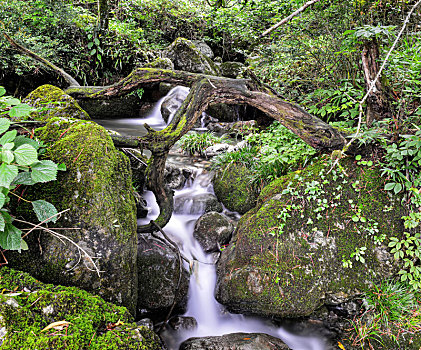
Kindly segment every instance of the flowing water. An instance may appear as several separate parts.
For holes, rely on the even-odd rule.
[[[190,281],[187,310],[184,316],[189,316],[195,318],[198,325],[197,329],[163,333],[168,347],[172,350],[177,350],[182,341],[192,337],[216,336],[231,333],[241,332],[250,333],[266,333],[281,339],[292,349],[301,350],[325,350],[325,344],[320,338],[312,336],[301,336],[292,334],[284,329],[276,326],[269,321],[230,313],[214,299],[214,291],[216,283],[216,272],[213,255],[205,253],[193,236],[194,223],[202,214],[188,214],[196,211],[191,208],[194,203],[194,196],[208,192],[213,193],[210,175],[200,169],[196,174],[193,181],[187,184],[184,189],[175,192],[174,201],[186,196],[190,197],[191,201],[186,203],[181,214],[174,214],[164,230],[179,246],[181,253],[190,260],[195,260],[194,272],[191,276]],[[147,222],[157,217],[159,209],[151,192],[146,192],[145,198],[150,205],[150,214],[141,223]]]
[[[195,204],[194,197],[207,192],[213,193],[210,174],[198,167],[192,181],[188,181],[184,189],[175,192],[174,201],[183,199],[184,205],[182,209],[172,215],[170,222],[164,228],[166,232],[178,245],[182,254],[190,260],[195,262],[190,281],[187,310],[184,316],[194,317],[198,325],[195,330],[167,331],[163,334],[169,350],[177,350],[182,341],[192,337],[216,336],[231,333],[241,332],[250,333],[265,333],[281,339],[293,350],[323,350],[327,347],[320,337],[309,335],[295,335],[282,328],[276,326],[270,321],[227,312],[223,306],[217,302],[214,296],[216,281],[216,272],[213,255],[205,253],[193,236],[194,224],[201,214],[193,207]],[[167,96],[159,100],[147,117],[136,119],[96,120],[102,125],[124,135],[140,136],[146,133],[142,123],[147,123],[155,129],[160,130],[167,125],[161,116],[161,105],[168,95],[183,96],[176,99],[175,103],[166,105],[170,112],[169,123],[189,91],[189,89],[181,87],[176,87],[169,92]],[[152,192],[146,191],[143,195],[149,206],[149,213],[147,218],[139,220],[138,224],[144,224],[156,218],[160,212]]]

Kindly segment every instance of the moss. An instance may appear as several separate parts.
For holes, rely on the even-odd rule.
[[[157,336],[151,331],[144,327],[137,328],[126,308],[111,304],[98,297],[76,288],[49,285],[40,283],[25,273],[3,267],[0,271],[0,286],[4,293],[0,297],[0,313],[2,326],[6,327],[7,332],[0,349],[131,349],[154,350],[161,349]],[[69,321],[68,328],[43,330],[47,326],[56,321]],[[14,294],[8,294],[11,290]]]
[[[294,172],[273,182],[263,189],[257,201],[257,206],[240,219],[234,240],[236,247],[223,252],[219,270],[224,276],[219,276],[219,300],[237,311],[251,301],[255,304],[251,307],[247,306],[246,311],[259,314],[287,317],[309,315],[321,305],[323,300],[338,293],[351,297],[369,285],[371,281],[385,278],[396,270],[388,254],[384,262],[378,257],[379,247],[375,245],[373,236],[381,233],[388,237],[394,236],[403,231],[401,217],[404,209],[396,202],[392,201],[383,190],[384,185],[377,168],[358,167],[351,159],[344,159],[341,169],[331,169],[331,164],[327,158],[323,158],[301,172]],[[252,301],[246,291],[251,289],[238,286],[251,276],[247,269],[255,267],[255,274],[261,276],[259,291]],[[350,256],[360,247],[367,247],[364,264]],[[343,267],[342,259],[352,261],[353,269]],[[244,276],[235,275],[226,272],[243,270]],[[353,216],[365,219],[353,221]],[[236,297],[231,300],[229,294]]]
[[[240,214],[244,214],[255,206],[257,197],[258,195],[257,190],[250,186],[250,182],[247,176],[248,172],[247,168],[239,164],[232,163],[217,172],[213,181],[214,189],[216,195],[221,202],[230,210],[239,212]]]
[[[57,87],[50,85],[42,85],[28,95],[23,102],[30,104],[32,107],[37,108],[36,112],[31,113],[31,117],[36,120],[44,121],[52,117],[75,118],[85,120],[89,120],[90,118],[88,114],[84,111],[74,99]]]

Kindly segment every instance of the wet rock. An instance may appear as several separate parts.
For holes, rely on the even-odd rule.
[[[221,71],[221,75],[230,78],[237,78],[242,72],[245,68],[244,64],[243,64],[239,62],[223,62],[220,66]]]
[[[234,147],[231,145],[223,143],[219,143],[221,144],[216,144],[205,149],[204,153],[206,157],[211,157],[219,155],[223,153],[229,152],[233,150]]]
[[[70,208],[58,221],[57,226],[63,228],[79,228],[61,231],[71,240],[80,246],[93,258],[102,273],[98,276],[92,269],[92,263],[74,244],[65,244],[60,240],[48,234],[28,236],[29,251],[7,255],[11,266],[24,270],[41,280],[51,283],[76,286],[98,295],[109,301],[128,307],[134,314],[137,297],[137,270],[136,266],[137,244],[136,208],[133,193],[132,177],[129,158],[115,148],[112,140],[104,128],[93,122],[67,118],[49,117],[45,127],[37,129],[36,134],[40,139],[48,144],[48,158],[58,163],[66,163],[67,171],[59,173],[57,181],[31,186],[24,195],[29,200],[44,199],[54,204],[59,211]],[[24,202],[14,204],[13,212],[33,222],[37,222],[33,215],[32,205]]]
[[[344,306],[371,286],[371,282],[390,278],[398,269],[391,253],[386,257],[384,247],[375,244],[369,230],[375,226],[378,233],[390,237],[403,230],[401,217],[404,210],[398,199],[391,198],[383,191],[384,183],[377,168],[359,167],[352,159],[343,159],[341,169],[333,168],[329,158],[323,158],[298,173],[292,173],[273,182],[262,190],[255,208],[242,217],[229,247],[222,252],[218,265],[217,299],[231,311],[283,318],[293,318],[311,315],[324,305],[331,308],[336,304],[348,312],[352,311],[352,305]],[[354,255],[361,247],[366,247],[363,255],[364,261],[357,261]],[[356,221],[351,219],[354,214],[365,219]],[[353,268],[345,267],[343,261],[349,261]],[[377,255],[379,249],[384,252]]]
[[[144,198],[137,192],[134,193],[135,198],[137,215],[137,218],[145,218],[148,214],[149,211],[148,204]]]
[[[165,181],[168,187],[175,190],[183,188],[187,180],[191,177],[193,173],[193,169],[189,167],[185,166],[186,167],[181,167],[178,165],[167,162],[164,173]]]
[[[204,194],[199,194],[192,197],[191,194],[184,195],[180,195],[174,198],[174,213],[179,214],[202,214],[213,211],[222,212],[223,209],[216,196],[210,193],[202,193]]]
[[[289,350],[289,347],[279,339],[269,335],[261,333],[233,333],[221,336],[217,336],[198,338],[191,338],[182,343],[179,350],[234,350]]]
[[[246,119],[245,112],[247,107],[239,105],[229,105],[221,103],[217,103],[215,104],[210,104],[206,111],[207,114],[221,122],[234,122],[242,119]]]
[[[231,235],[234,229],[234,225],[232,221],[224,215],[217,212],[210,212],[201,216],[197,221],[194,228],[193,236],[197,239],[204,251],[209,252],[215,252],[219,251],[220,246],[224,245],[228,243],[231,237]]]
[[[149,235],[143,235],[139,238],[137,264],[138,262],[138,279],[139,283],[138,294],[138,302],[137,307],[140,314],[146,314],[158,319],[165,317],[175,301],[176,305],[174,312],[178,312],[182,313],[185,309],[187,302],[187,297],[189,282],[189,275],[183,266],[181,276],[180,274],[178,256],[173,248],[159,240]],[[178,283],[180,287],[177,289]]]
[[[131,171],[132,169],[132,175],[133,185],[137,190],[141,192],[144,187],[146,179],[145,171],[146,171],[147,158],[142,154],[142,152],[137,149],[128,149],[125,153],[128,157],[130,161]]]
[[[178,109],[187,96],[190,90],[188,87],[177,86],[170,91],[167,96],[164,100],[161,105],[161,111],[162,117],[167,124],[169,119]]]
[[[212,122],[207,125],[207,128],[211,131],[221,133],[227,133],[233,136],[245,136],[251,134],[257,130],[257,122],[253,120],[247,121],[229,122]]]
[[[174,70],[174,65],[172,61],[168,58],[164,57],[165,58],[157,58],[153,61],[145,65],[144,66],[144,67],[151,68],[165,69],[170,70]]]
[[[256,203],[258,195],[258,191],[250,185],[250,180],[248,176],[249,172],[247,168],[240,164],[232,163],[231,164],[217,171],[213,180],[214,190],[217,197],[229,210],[238,212],[238,213],[243,214],[254,207]]]
[[[172,329],[176,331],[185,330],[193,330],[197,328],[197,323],[196,319],[192,317],[180,316],[175,316],[170,319],[168,323]]]
[[[186,39],[182,38],[178,38],[165,50],[164,55],[170,59],[174,64],[175,69],[179,70],[183,70],[188,72],[209,74],[210,75],[219,75],[219,67],[210,59],[205,55],[190,41]]]

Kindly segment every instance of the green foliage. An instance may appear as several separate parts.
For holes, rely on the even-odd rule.
[[[203,156],[206,156],[204,152],[207,148],[217,143],[221,143],[225,137],[216,137],[213,133],[209,132],[205,132],[203,133],[189,133],[183,136],[178,142],[182,150],[187,153],[193,155],[197,153]]]
[[[373,284],[372,288],[365,292],[363,299],[363,306],[365,310],[363,314],[355,318],[352,322],[355,333],[351,338],[354,346],[361,346],[363,349],[366,344],[369,348],[373,348],[371,342],[382,343],[387,340],[392,341],[393,347],[399,347],[401,335],[408,333],[418,333],[421,329],[421,318],[418,311],[419,307],[416,296],[413,291],[405,284],[391,280],[392,281],[384,281],[379,284]]]
[[[22,185],[31,185],[55,180],[57,175],[58,170],[65,170],[65,166],[57,164],[49,160],[39,160],[38,157],[43,148],[43,144],[31,138],[21,135],[17,136],[17,129],[9,130],[13,125],[19,123],[13,123],[7,118],[0,118],[0,145],[1,149],[0,172],[0,245],[2,249],[11,250],[18,250],[27,249],[27,245],[22,239],[22,231],[12,224],[13,218],[6,207],[10,200],[10,194],[26,201],[16,193],[18,188]],[[5,89],[0,86],[0,115],[7,115],[10,117],[26,117],[31,111],[30,106],[23,104],[17,99],[5,95]],[[39,221],[45,223],[57,221],[57,210],[52,204],[43,200],[37,200],[32,202],[33,209]]]
[[[221,168],[226,165],[233,162],[243,163],[250,171],[250,179],[253,184],[266,184],[292,170],[305,165],[312,156],[316,154],[315,150],[306,144],[299,138],[278,122],[274,122],[267,131],[257,134],[252,134],[246,138],[248,146],[234,152],[229,152],[216,157],[212,160],[214,168]]]

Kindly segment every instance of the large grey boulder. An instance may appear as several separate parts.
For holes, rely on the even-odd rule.
[[[35,134],[48,145],[45,156],[57,163],[65,163],[68,171],[59,173],[57,181],[49,183],[32,186],[25,191],[25,198],[29,200],[44,199],[53,203],[60,210],[67,210],[61,217],[56,226],[61,228],[59,232],[80,247],[79,248],[65,239],[59,239],[45,232],[28,236],[29,252],[10,254],[9,261],[11,266],[30,272],[34,277],[49,283],[77,286],[100,296],[107,300],[126,306],[134,313],[137,300],[137,277],[136,258],[137,252],[136,211],[133,193],[132,178],[129,160],[125,155],[116,149],[110,137],[104,128],[93,122],[67,118],[55,117],[51,111],[45,126],[36,130]],[[36,222],[32,215],[32,205],[21,201],[13,204],[12,211],[30,221]],[[80,249],[81,248],[91,256],[101,272],[99,276],[93,269],[92,263]]]
[[[190,90],[189,88],[181,86],[177,86],[170,91],[167,95],[163,101],[161,105],[161,113],[162,117],[167,124],[169,120],[174,115],[188,95]]]
[[[262,190],[255,208],[242,217],[229,247],[223,251],[218,264],[217,300],[233,312],[254,314],[280,318],[309,316],[324,305],[331,307],[349,302],[371,286],[372,281],[381,281],[393,276],[397,269],[394,258],[387,249],[388,238],[404,232],[402,217],[404,209],[397,198],[391,198],[383,191],[384,184],[378,168],[359,166],[351,159],[341,160],[341,167],[333,167],[330,158],[323,158],[299,173],[294,172],[271,183]],[[384,240],[376,241],[375,237],[383,236]]]
[[[202,73],[210,75],[219,75],[219,68],[190,41],[186,39],[182,38],[178,38],[165,50],[164,55],[170,59],[174,64],[175,69],[189,72],[198,73]]]

